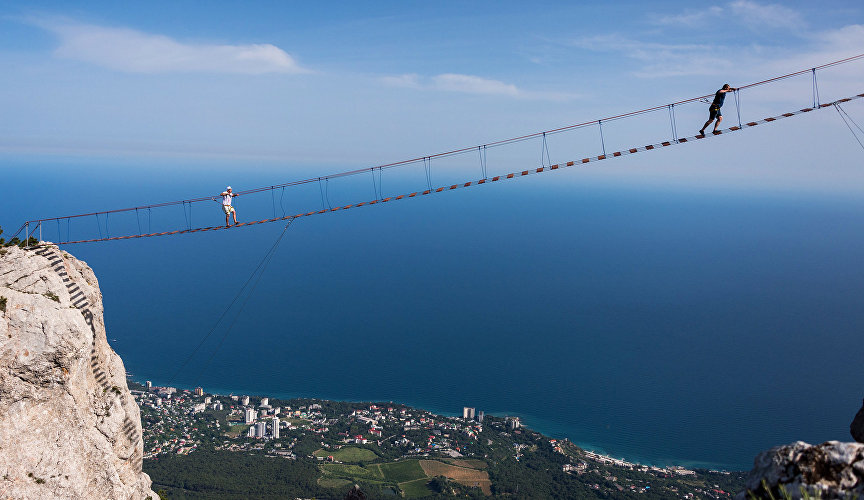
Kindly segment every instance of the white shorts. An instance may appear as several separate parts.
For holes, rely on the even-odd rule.
[[[226,215],[228,215],[233,212],[235,212],[233,206],[229,205],[222,205],[224,211]]]

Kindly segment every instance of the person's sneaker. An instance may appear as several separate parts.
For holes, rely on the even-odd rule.
[[[699,131],[698,135],[704,135],[704,129],[703,129]]]

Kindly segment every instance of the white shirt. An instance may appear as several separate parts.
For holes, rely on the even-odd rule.
[[[222,204],[225,206],[231,206],[232,202],[233,194],[226,192],[222,195]]]

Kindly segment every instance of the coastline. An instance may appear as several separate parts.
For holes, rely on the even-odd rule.
[[[517,412],[509,412],[497,410],[486,411],[487,415],[498,417],[512,416],[519,417],[525,427],[553,439],[566,439],[583,450],[593,453],[612,462],[622,462],[635,466],[665,468],[672,468],[681,467],[689,469],[701,469],[720,472],[740,472],[749,470],[749,467],[736,467],[725,464],[694,460],[674,459],[650,459],[645,457],[611,452],[601,445],[579,441],[563,432],[552,430],[548,427],[557,427],[549,422],[545,427],[543,419],[533,415]],[[457,417],[461,415],[457,412],[451,411],[440,408],[435,405],[426,405],[410,401],[397,401],[384,398],[371,398],[349,399],[316,395],[296,394],[283,393],[278,391],[268,391],[264,394],[258,390],[249,391],[207,387],[204,391],[216,395],[246,395],[254,397],[265,396],[278,399],[291,399],[295,398],[357,403],[367,402],[371,403],[382,402],[388,402],[397,403],[446,417]],[[145,381],[129,376],[130,380],[140,384]],[[162,381],[152,380],[154,385],[164,385]],[[191,391],[194,388],[175,386],[179,389],[187,389]],[[538,421],[541,425],[535,425]]]

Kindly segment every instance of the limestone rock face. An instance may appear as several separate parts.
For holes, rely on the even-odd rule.
[[[862,408],[858,411],[850,425],[850,432],[852,436],[856,441],[860,443],[864,443],[864,404],[862,404]]]
[[[773,448],[758,455],[747,480],[747,491],[739,493],[735,498],[743,500],[751,498],[751,494],[757,498],[784,498],[779,491],[781,487],[793,498],[803,498],[802,487],[812,498],[833,499],[855,498],[864,496],[864,444],[831,441],[817,445],[811,445],[800,441],[793,444]],[[763,480],[770,491],[766,491]]]
[[[159,499],[152,490],[150,478],[142,472],[143,445],[139,410],[126,384],[125,370],[121,359],[108,345],[104,326],[102,298],[95,275],[85,263],[52,246],[24,251],[16,247],[0,249],[0,328],[0,490],[1,498],[28,499],[92,498],[107,499]]]

